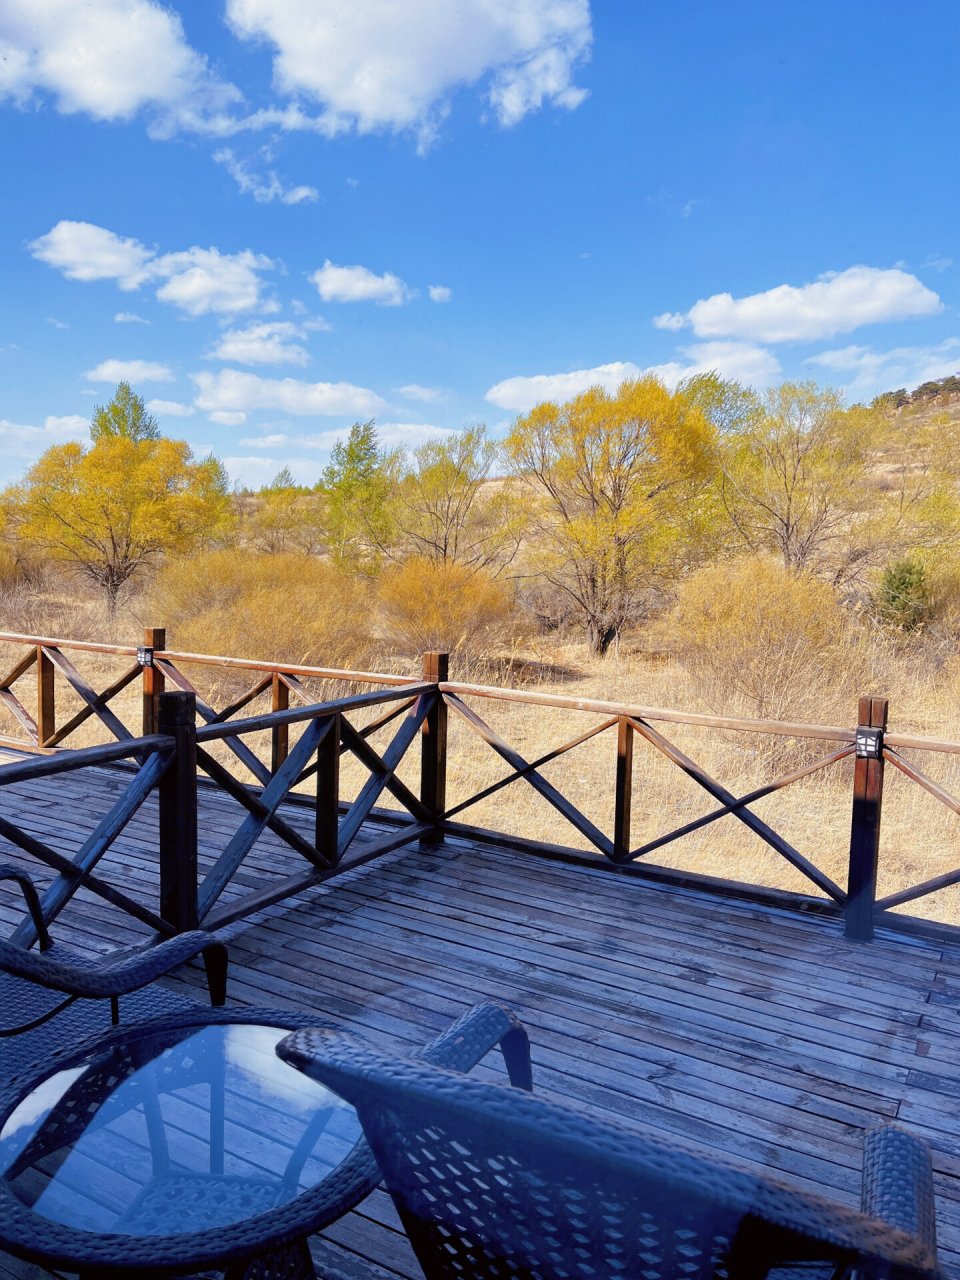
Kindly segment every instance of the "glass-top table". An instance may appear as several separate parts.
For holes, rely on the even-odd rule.
[[[62,1052],[0,1105],[0,1236],[35,1234],[37,1258],[75,1261],[83,1270],[112,1262],[131,1265],[224,1266],[231,1256],[249,1256],[303,1238],[348,1210],[373,1188],[377,1176],[353,1108],[276,1056],[275,1047],[292,1029],[319,1024],[317,1019],[271,1011],[196,1009],[126,1029],[122,1027],[77,1050]]]

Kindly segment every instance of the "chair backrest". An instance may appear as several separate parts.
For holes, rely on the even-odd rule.
[[[624,1280],[639,1278],[761,1277],[781,1262],[825,1262],[827,1275],[856,1263],[859,1276],[917,1277],[938,1275],[935,1258],[921,1240],[855,1211],[744,1170],[595,1122],[572,1109],[416,1062],[384,1058],[341,1037],[327,1037],[320,1056],[305,1064],[293,1050],[289,1058],[354,1105],[425,1274],[432,1280],[509,1280]]]

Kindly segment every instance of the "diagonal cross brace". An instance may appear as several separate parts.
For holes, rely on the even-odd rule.
[[[742,805],[735,796],[714,779],[700,766],[643,720],[629,717],[629,721],[638,732],[693,780],[728,809],[730,813],[751,830],[831,898],[842,904],[847,899],[844,891],[767,824]]]
[[[131,740],[133,735],[112,711],[105,704],[93,688],[76,669],[72,663],[58,648],[43,646],[42,652],[64,676],[74,690],[101,721],[119,741]]]
[[[384,753],[381,762],[386,772],[372,774],[362,788],[347,812],[341,820],[337,848],[337,859],[340,860],[366,820],[377,800],[417,735],[437,695],[426,694],[419,696]]]
[[[184,692],[189,692],[195,694],[197,711],[206,724],[220,723],[218,713],[202,699],[193,685],[173,664],[155,658],[155,666],[162,672],[164,676]],[[229,748],[262,785],[267,785],[271,778],[270,770],[244,742],[228,737],[224,739]]]
[[[386,787],[400,803],[406,807],[412,815],[426,822],[432,822],[432,814],[387,765],[381,757],[366,741],[360,732],[343,717],[341,721],[341,730],[344,747],[349,750],[372,774],[380,774],[384,779]]]
[[[310,720],[301,737],[260,795],[260,811],[247,816],[204,879],[198,894],[198,911],[201,920],[217,900],[235,874],[281,802],[296,782],[305,763],[332,727],[332,716]]]
[[[48,924],[57,917],[113,843],[116,838],[141,806],[167,769],[172,759],[171,753],[153,753],[138,771],[131,783],[117,802],[99,822],[72,860],[73,871],[69,874],[62,871],[48,887],[42,896],[41,905],[44,920]],[[10,937],[13,942],[29,948],[36,940],[36,933],[32,920],[27,916]]]
[[[263,815],[267,813],[266,807],[244,784],[236,779],[233,774],[202,748],[197,747],[197,760],[201,767],[218,786],[252,814]],[[330,859],[317,850],[314,845],[275,813],[267,818],[267,827],[303,856],[321,868],[331,865]],[[303,774],[294,782],[299,783]]]
[[[455,694],[445,694],[446,700],[492,749],[505,760],[574,827],[608,857],[613,857],[614,849],[613,842],[581,813],[571,802],[540,774],[513,748],[492,729],[484,720]]]

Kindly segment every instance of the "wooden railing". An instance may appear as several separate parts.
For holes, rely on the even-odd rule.
[[[526,849],[532,853],[607,866],[621,874],[673,875],[669,868],[645,869],[650,854],[725,817],[741,824],[810,883],[816,897],[689,875],[686,879],[726,891],[843,915],[848,937],[869,940],[877,923],[910,928],[903,906],[960,883],[960,868],[877,897],[884,768],[887,762],[959,816],[960,800],[908,759],[906,751],[960,754],[960,742],[888,732],[886,700],[862,698],[855,728],[717,716],[449,681],[446,654],[425,654],[421,678],[167,651],[164,632],[154,629],[140,649],[1,634],[0,644],[26,646],[0,687],[0,697],[32,739],[3,741],[54,756],[0,766],[0,785],[118,761],[133,763],[138,771],[72,860],[2,816],[0,836],[57,872],[44,898],[44,911],[52,920],[82,885],[161,931],[225,923],[412,841],[432,842],[453,831]],[[752,810],[756,802],[850,759],[854,762],[845,886]],[[736,795],[666,734],[670,725],[824,742],[830,749],[761,785]],[[636,846],[631,839],[635,744],[639,740],[666,759],[716,802],[709,810]],[[154,788],[159,796],[159,910],[154,912],[96,874],[97,862]],[[562,844],[521,840],[507,832],[461,826],[466,810],[519,781],[533,788],[595,852],[591,855]],[[542,774],[545,766],[604,733],[617,739],[610,772],[614,797],[612,830],[605,830]],[[483,718],[475,704],[491,701],[588,714],[593,724],[530,761]],[[507,775],[451,804],[447,798],[450,714],[509,766]],[[198,778],[235,799],[247,814],[214,861],[200,875],[197,854]],[[221,901],[262,834],[268,829],[306,863],[300,871]],[[205,701],[180,668],[192,664],[254,674],[253,684],[219,711]],[[98,694],[78,671],[68,653],[73,650],[136,660]],[[142,734],[136,737],[108,704],[139,676],[143,680]],[[310,784],[315,822],[309,839],[280,812],[280,804]],[[56,749],[92,716],[119,742],[75,751]],[[404,811],[378,817],[394,825],[388,835],[354,844],[385,790]],[[348,752],[369,775],[350,804],[341,802],[338,762]],[[59,675],[83,702],[80,710],[58,725],[53,693]],[[400,779],[396,770],[420,739],[420,794]],[[312,702],[309,682],[381,687]],[[36,679],[36,720],[14,687],[32,672]],[[390,745],[378,753],[368,739],[397,721]],[[268,695],[270,710],[240,718],[256,698]],[[269,735],[269,762],[250,744]],[[371,717],[360,726],[347,713]]]

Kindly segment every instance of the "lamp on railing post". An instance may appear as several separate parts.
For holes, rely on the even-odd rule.
[[[197,926],[197,771],[196,694],[179,692],[164,692],[159,698],[159,732],[175,740],[175,757],[159,782],[159,846],[160,916],[180,932]]]
[[[435,820],[439,820],[446,808],[447,732],[447,707],[439,691],[435,701],[424,720],[421,731],[421,801]],[[449,654],[441,652],[427,652],[422,656],[422,678],[425,683],[437,684],[448,680],[449,668]],[[438,830],[423,837],[423,843],[434,844],[442,838]]]
[[[166,628],[145,628],[144,633],[144,641],[137,651],[137,660],[142,668],[142,732],[145,737],[159,732],[159,699],[165,688],[165,680],[163,672],[154,664],[154,651],[163,651],[166,646]]]
[[[845,910],[845,934],[849,938],[866,942],[873,937],[884,773],[883,738],[888,716],[888,701],[883,698],[866,696],[859,700],[850,844],[847,899]]]

